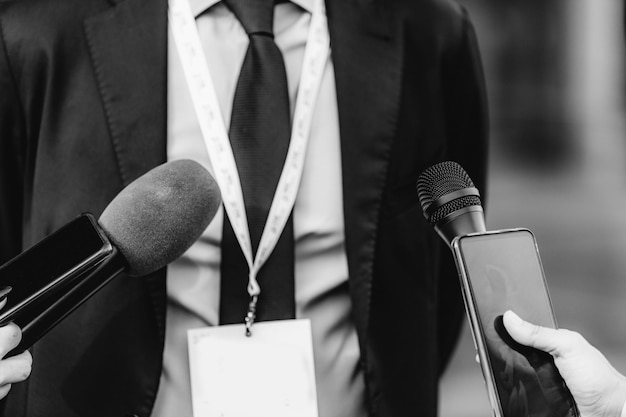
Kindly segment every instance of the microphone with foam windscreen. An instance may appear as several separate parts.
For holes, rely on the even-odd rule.
[[[160,165],[132,182],[117,195],[104,210],[98,221],[89,213],[83,214],[0,267],[0,287],[11,288],[5,308],[0,313],[0,325],[12,320],[22,328],[22,342],[13,352],[23,351],[31,345],[86,300],[123,271],[132,276],[142,276],[160,269],[183,254],[198,238],[210,223],[221,204],[219,188],[211,175],[199,164],[190,160],[177,160]]]
[[[100,216],[99,222],[110,240],[126,261],[126,269],[130,275],[144,275],[161,268],[182,255],[197,239],[206,228],[215,215],[221,203],[220,191],[213,177],[199,163],[189,160],[177,160],[162,165],[150,171],[130,184],[113,199]]]
[[[455,237],[471,233],[482,232],[486,231],[483,209],[481,204],[480,193],[465,170],[458,163],[451,161],[444,161],[427,168],[419,177],[417,183],[417,192],[424,215],[440,236],[450,245]]]

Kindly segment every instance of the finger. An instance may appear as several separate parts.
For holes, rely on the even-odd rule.
[[[511,337],[521,344],[539,349],[555,355],[560,355],[565,347],[562,340],[558,336],[558,331],[554,329],[544,327],[533,324],[521,319],[518,315],[511,311],[507,311],[503,317],[504,324]]]
[[[24,381],[29,377],[32,367],[32,357],[29,351],[26,351],[18,355],[0,361],[0,386],[2,386]]]
[[[2,286],[4,287],[0,287],[0,309],[2,309],[6,303],[7,298],[8,294],[12,291],[12,287],[8,286]]]
[[[22,336],[21,329],[17,325],[13,323],[8,324],[0,327],[0,358],[4,358],[8,352],[17,347],[21,340]]]
[[[11,388],[11,384],[7,384],[5,385],[0,385],[0,399],[2,399],[7,396]]]

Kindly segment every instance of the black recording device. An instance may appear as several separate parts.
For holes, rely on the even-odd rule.
[[[0,326],[13,320],[22,330],[22,339],[18,351],[31,346],[41,335],[42,317],[47,316],[46,331],[64,317],[70,311],[53,318],[49,316],[51,308],[74,288],[87,285],[86,277],[113,258],[115,249],[92,214],[86,213],[68,223],[10,261],[0,268],[0,287],[9,289],[6,306],[0,311]],[[97,288],[109,281],[101,280]],[[117,266],[121,273],[123,265]]]
[[[502,318],[505,311],[512,310],[526,320],[545,327],[556,328],[556,323],[535,238],[531,231],[523,228],[486,231],[479,192],[463,168],[455,162],[446,161],[428,168],[418,179],[418,194],[425,216],[452,250],[457,267],[471,331],[480,362],[494,417],[578,417],[579,413],[573,397],[558,371],[550,354],[515,342],[504,328]]]
[[[0,312],[0,326],[12,320],[22,329],[22,341],[10,354],[18,353],[29,347],[106,284],[123,272],[134,278],[147,275],[163,267],[184,253],[197,239],[210,223],[221,204],[220,192],[216,182],[204,167],[191,160],[174,160],[158,166],[129,184],[107,206],[97,221],[89,212],[79,216],[0,267],[0,298],[4,293],[8,301]]]

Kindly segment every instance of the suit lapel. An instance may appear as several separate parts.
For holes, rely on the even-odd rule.
[[[124,186],[153,167],[165,161],[166,151],[167,58],[167,0],[118,0],[114,7],[99,15],[90,18],[85,21],[85,30],[92,60],[122,178]]]
[[[127,185],[139,176],[156,166],[166,161],[167,97],[167,0],[113,0],[114,7],[85,21],[85,29],[95,76],[102,99],[123,185]],[[144,278],[154,305],[161,340],[165,335],[165,271],[161,271]]]
[[[365,338],[369,316],[376,233],[390,153],[395,131],[399,107],[403,57],[399,23],[390,10],[372,0],[326,0],[337,89],[342,155],[346,240],[354,313],[359,334]],[[167,0],[115,0],[115,7],[87,20],[85,28],[98,85],[101,93],[122,178],[125,185],[140,175],[166,160],[167,48]]]
[[[351,291],[356,325],[362,338],[366,337],[369,317],[374,258],[378,222],[392,143],[395,134],[400,97],[403,46],[399,35],[400,23],[396,21],[392,13],[377,2],[369,0],[327,0],[327,8],[333,61],[336,79],[342,155],[345,228]]]

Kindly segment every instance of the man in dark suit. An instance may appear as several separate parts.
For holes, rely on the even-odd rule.
[[[342,239],[348,274],[341,290],[350,304],[349,319],[359,354],[354,364],[363,414],[374,417],[436,416],[438,380],[454,347],[464,312],[454,265],[445,246],[423,218],[415,192],[415,181],[423,169],[442,160],[454,160],[463,165],[480,189],[485,190],[487,131],[484,85],[472,24],[463,9],[448,0],[326,1],[336,99],[340,166]],[[168,114],[176,109],[168,108],[172,46],[168,47],[167,0],[21,0],[4,2],[0,7],[0,188],[1,262],[10,258],[82,212],[89,211],[97,215],[126,184],[169,158]],[[150,416],[163,389],[164,348],[169,337],[165,322],[171,310],[165,270],[142,278],[118,277],[33,346],[33,372],[27,382],[14,386],[6,405],[6,416]],[[321,417],[334,416],[332,403],[329,411],[320,411]]]

